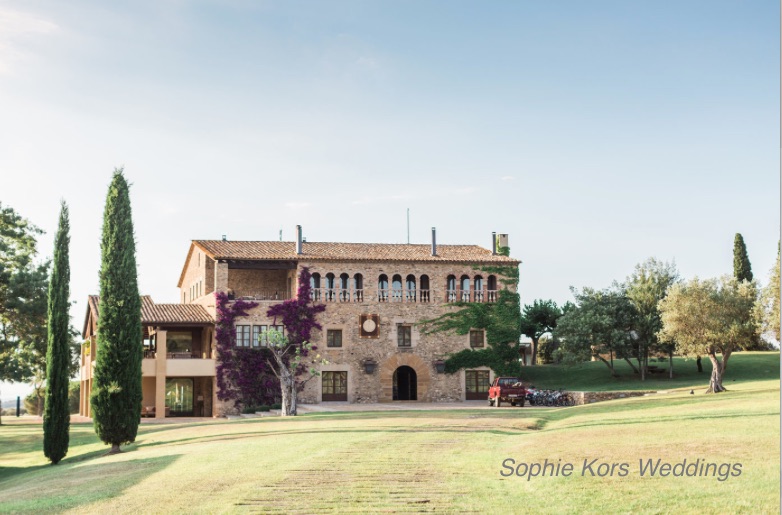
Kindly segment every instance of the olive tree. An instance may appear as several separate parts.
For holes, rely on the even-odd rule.
[[[742,349],[757,336],[758,329],[755,321],[745,316],[747,310],[752,308],[756,300],[757,290],[754,283],[726,276],[719,279],[711,279],[701,280],[696,277],[689,281],[675,284],[671,287],[667,296],[659,305],[663,325],[659,335],[660,339],[676,341],[676,351],[686,356],[707,355],[712,363],[712,372],[707,393],[717,393],[725,390],[723,380],[729,358],[734,351]]]

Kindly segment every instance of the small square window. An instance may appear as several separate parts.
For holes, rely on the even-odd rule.
[[[239,347],[251,347],[251,325],[236,325],[236,345]]]
[[[401,347],[411,347],[411,326],[407,325],[400,324],[397,326],[398,346]]]
[[[255,347],[267,347],[266,336],[267,327],[264,325],[253,325],[252,346]]]
[[[485,333],[484,330],[470,330],[470,346],[473,348],[479,348],[484,347],[484,337]]]
[[[327,329],[327,347],[334,348],[342,347],[342,329]]]

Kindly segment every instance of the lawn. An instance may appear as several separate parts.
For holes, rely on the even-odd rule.
[[[0,433],[0,512],[137,513],[141,512],[368,513],[693,513],[778,513],[780,474],[779,379],[731,382],[730,391],[716,395],[689,394],[689,389],[569,408],[489,408],[464,410],[318,413],[286,419],[213,420],[195,424],[143,424],[137,440],[122,455],[106,456],[90,425],[73,425],[69,455],[57,466],[48,466],[41,452],[41,426],[5,418]],[[717,477],[640,477],[637,460],[650,458],[671,462],[741,463],[741,475],[720,482]],[[575,473],[569,477],[501,477],[506,458],[529,463],[549,461],[575,464]],[[599,463],[628,463],[629,475],[600,477],[581,477],[583,460]]]
[[[698,373],[695,358],[686,359],[677,357],[674,361],[674,379],[668,379],[668,360],[648,364],[666,370],[664,374],[653,374],[645,381],[641,381],[624,360],[614,360],[615,368],[620,377],[612,378],[608,367],[601,362],[588,362],[577,366],[545,365],[523,368],[522,378],[540,388],[556,389],[561,388],[574,391],[659,390],[683,388],[707,388],[712,368],[709,357],[702,357],[703,373]],[[733,383],[740,383],[780,379],[780,352],[776,352],[743,352],[735,353],[729,358],[724,384],[729,390]]]

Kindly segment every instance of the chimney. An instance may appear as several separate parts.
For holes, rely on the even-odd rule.
[[[296,226],[297,240],[296,251],[297,255],[301,255],[303,254],[302,235],[302,228],[301,224]]]
[[[497,237],[497,247],[498,252],[503,251],[509,247],[508,238],[508,234],[499,234]]]
[[[431,245],[432,245],[431,255],[433,256],[437,256],[436,235],[436,228],[432,226],[432,241]]]
[[[492,244],[491,248],[492,252],[492,256],[497,254],[497,243],[496,232],[492,232]]]
[[[222,235],[222,241],[227,241],[227,235],[223,234],[225,235]]]

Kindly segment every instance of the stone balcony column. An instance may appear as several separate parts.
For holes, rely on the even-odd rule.
[[[156,372],[155,387],[155,418],[165,418],[166,368],[167,342],[166,343],[167,330],[156,329],[156,351],[155,368]]]

